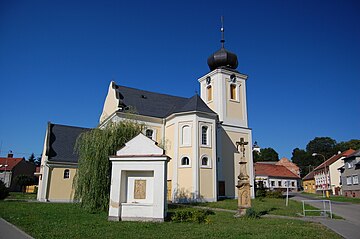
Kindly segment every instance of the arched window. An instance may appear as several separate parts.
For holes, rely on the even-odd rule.
[[[204,166],[208,166],[209,162],[208,158],[207,157],[203,157],[201,161],[201,165]]]
[[[151,139],[153,139],[153,130],[151,129],[147,129],[146,132],[146,136]]]
[[[230,84],[230,99],[235,100],[236,100],[236,85],[234,84]]]
[[[186,166],[190,165],[190,159],[187,157],[183,157],[181,160],[181,164],[182,166]]]
[[[202,129],[201,134],[201,144],[204,145],[208,145],[208,127],[206,126],[202,126],[201,131]]]
[[[70,173],[69,169],[65,169],[64,172],[63,178],[66,179],[70,178]]]
[[[207,99],[207,101],[211,101],[212,99],[212,86],[210,85],[208,85],[206,89]]]
[[[211,161],[209,157],[208,156],[204,156],[200,158],[200,166],[203,168],[211,168]]]
[[[182,139],[181,144],[184,146],[190,146],[191,144],[191,129],[189,125],[186,125],[182,127]]]

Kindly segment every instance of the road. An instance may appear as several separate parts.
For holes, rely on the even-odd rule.
[[[344,220],[332,219],[323,219],[319,218],[318,221],[329,228],[336,232],[345,238],[350,238],[348,239],[356,238],[360,238],[360,204],[355,204],[344,202],[339,202],[331,201],[332,211],[335,214],[344,218]],[[290,199],[298,201],[307,200],[314,200],[313,197],[297,193],[294,193]],[[306,203],[312,206],[322,209],[323,205],[319,198],[319,202],[313,201]]]

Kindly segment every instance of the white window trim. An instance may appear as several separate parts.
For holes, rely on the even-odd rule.
[[[346,179],[346,185],[352,185],[352,176],[347,176]],[[350,178],[350,182],[349,184],[349,180]]]
[[[358,185],[359,183],[359,179],[358,175],[352,175],[352,184],[354,185]],[[355,179],[354,181],[355,176],[357,178],[357,182],[355,184]]]
[[[179,160],[180,160],[179,164],[179,168],[191,168],[191,166],[192,162],[190,157],[186,155],[184,155],[180,157]],[[189,165],[182,165],[182,159],[185,158],[186,156],[189,160]]]
[[[180,127],[180,147],[191,147],[192,143],[192,126],[189,124],[181,124]],[[190,137],[189,140],[189,144],[183,144],[183,129],[186,125],[187,126],[190,128],[189,137]]]
[[[201,168],[210,168],[211,170],[212,166],[212,161],[211,159],[208,155],[204,154],[206,155],[202,155],[199,160],[200,160],[199,164]],[[206,165],[202,165],[202,159],[206,157],[208,160],[208,164]]]
[[[211,148],[212,142],[212,136],[211,138],[212,134],[212,128],[210,124],[202,123],[200,123],[200,130],[199,134],[200,146],[203,147]],[[202,129],[204,126],[207,127],[207,144],[203,144],[202,141]]]
[[[214,94],[213,91],[214,89],[212,84],[211,83],[205,86],[206,103],[210,103],[213,102],[214,98]],[[208,94],[208,88],[211,87],[211,100],[207,100],[209,99]]]
[[[154,141],[156,141],[156,137],[157,133],[156,135],[156,129],[151,127],[146,126],[144,130],[144,134],[146,137],[146,131],[148,130],[152,130],[153,131],[152,138],[150,138]]]
[[[230,101],[239,103],[240,101],[240,89],[241,85],[240,83],[236,81],[235,83],[233,82],[229,79],[229,83],[227,88],[228,94],[228,100]],[[235,98],[236,99],[231,99],[231,85],[235,85],[236,86],[235,95],[236,93]]]

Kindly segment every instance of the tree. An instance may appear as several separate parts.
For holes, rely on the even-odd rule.
[[[360,149],[360,140],[355,139],[351,139],[353,140],[350,140],[346,142],[341,142],[336,145],[336,149],[337,151],[341,151],[342,152],[347,150],[351,148],[352,149],[356,150]]]
[[[257,160],[260,161],[279,161],[279,157],[277,152],[272,148],[268,147],[270,148],[265,148],[260,150],[259,156]]]
[[[35,161],[35,156],[33,152],[29,157],[28,160],[29,162],[34,163]]]
[[[78,168],[74,181],[75,193],[75,199],[79,200],[82,207],[89,211],[108,210],[109,201],[111,174],[111,165],[108,159],[109,155],[113,155],[128,141],[140,133],[142,129],[142,125],[129,121],[121,121],[120,123],[109,125],[103,129],[96,128],[81,134],[77,140],[75,148],[79,155]]]
[[[253,162],[258,162],[259,161],[260,153],[259,152],[254,150],[252,153],[253,155]]]
[[[20,175],[16,176],[14,180],[17,185],[20,186],[22,192],[26,192],[25,191],[26,186],[33,185],[35,181],[35,180],[33,176],[25,175]]]
[[[330,158],[332,156],[337,153],[336,147],[336,141],[333,139],[329,137],[316,137],[308,143],[306,147],[306,152],[310,154],[316,153],[324,155],[326,159]]]
[[[299,168],[300,169],[301,177],[303,177],[311,171],[312,171],[313,168],[318,165],[315,158],[310,154],[304,150],[303,149],[295,148],[292,153],[292,157],[291,158],[292,162],[296,164]]]

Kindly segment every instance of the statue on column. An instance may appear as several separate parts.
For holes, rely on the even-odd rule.
[[[244,138],[240,138],[240,142],[236,142],[238,152],[240,152],[240,172],[238,176],[238,183],[236,186],[238,189],[238,211],[235,215],[235,217],[240,217],[245,215],[246,214],[246,210],[251,207],[250,185],[249,176],[247,175],[246,164],[247,164],[245,155],[245,146],[248,145],[248,142],[245,142]]]

